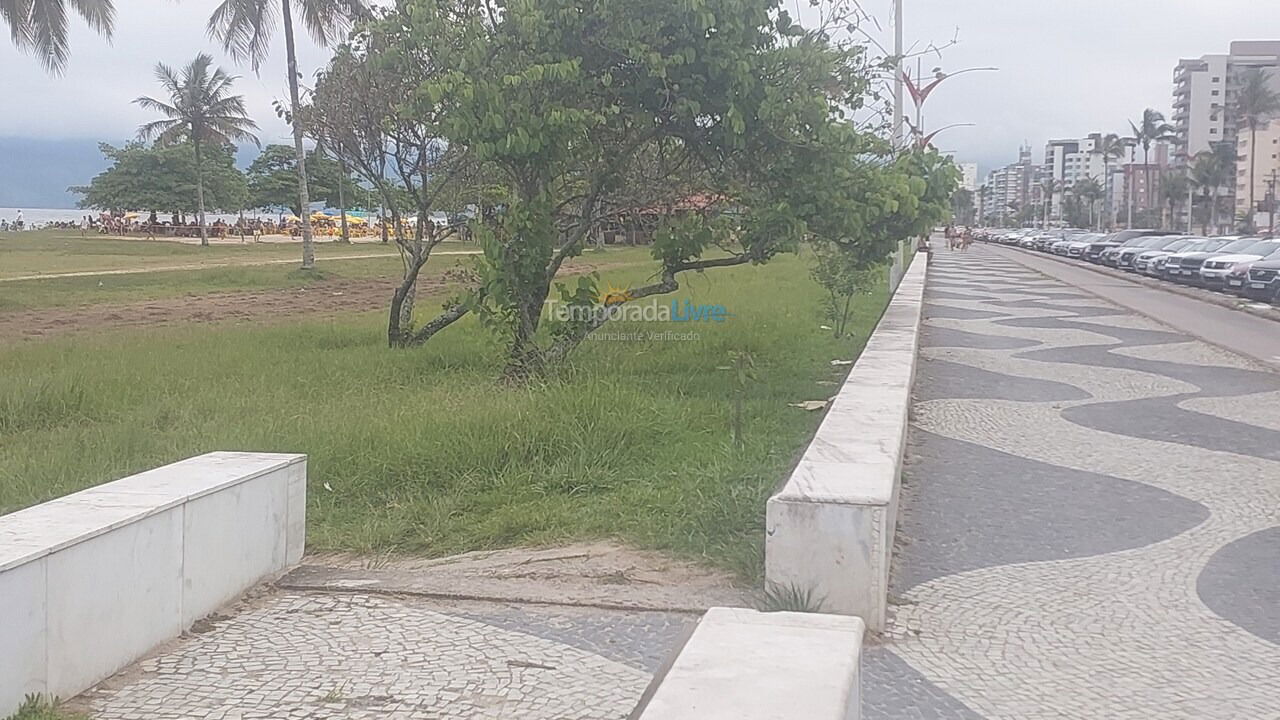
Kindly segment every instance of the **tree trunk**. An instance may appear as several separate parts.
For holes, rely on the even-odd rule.
[[[282,0],[282,19],[286,45],[288,73],[288,83],[290,95],[293,134],[298,178],[298,197],[301,210],[299,215],[303,250],[302,269],[306,270],[313,269],[315,264],[315,252],[309,214],[309,199],[302,126],[299,117],[300,107],[297,64],[290,0]]]
[[[1152,185],[1152,179],[1151,170],[1149,162],[1149,143],[1143,145],[1144,153],[1144,171],[1146,196],[1143,208],[1146,210],[1150,210],[1151,201],[1154,196],[1154,189]]]
[[[205,207],[203,181],[203,173],[202,160],[199,140],[193,137],[193,145],[196,167],[196,178],[198,221],[200,228],[201,247],[209,247],[209,242],[207,229],[205,221]]]
[[[347,204],[345,190],[347,172],[345,162],[339,161],[340,174],[338,190],[339,192],[340,217],[341,239],[342,243],[349,243],[350,241],[348,226],[347,211]]]
[[[1249,186],[1248,190],[1249,196],[1248,214],[1246,224],[1246,229],[1251,232],[1254,228],[1254,223],[1256,203],[1255,194],[1255,162],[1257,153],[1256,142],[1256,123],[1250,122],[1250,131]]]

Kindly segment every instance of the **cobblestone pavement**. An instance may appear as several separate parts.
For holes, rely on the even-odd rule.
[[[976,247],[967,253],[937,252],[931,267],[908,467],[905,473],[889,631],[868,653],[863,675],[868,719],[888,718],[1280,718],[1280,376]]]
[[[155,720],[200,718],[226,720],[427,720],[514,718],[533,720],[613,720],[627,717],[659,665],[693,621],[689,616],[659,612],[625,612],[576,607],[522,606],[485,602],[444,601],[395,596],[279,591],[241,603],[230,615],[200,623],[192,633],[77,699],[75,706],[88,710],[96,720]]]

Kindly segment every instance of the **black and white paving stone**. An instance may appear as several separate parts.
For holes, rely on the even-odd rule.
[[[1280,718],[1280,375],[976,247],[966,253],[936,252],[931,269],[908,462],[903,486],[888,632],[867,652],[864,670],[865,716],[871,720],[906,718]]]

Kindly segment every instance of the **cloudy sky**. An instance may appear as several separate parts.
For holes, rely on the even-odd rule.
[[[937,144],[987,168],[1015,160],[1019,143],[1030,142],[1040,156],[1046,138],[1082,135],[1092,131],[1120,131],[1147,106],[1166,110],[1170,101],[1172,69],[1179,57],[1224,52],[1232,39],[1260,39],[1258,32],[1280,37],[1280,7],[1271,0],[906,0],[906,38],[921,47],[958,38],[957,44],[924,59],[926,71],[937,65],[951,71],[974,66],[996,66],[999,72],[975,73],[946,82],[928,101],[925,121],[930,128],[952,123],[975,123],[974,127],[953,129],[938,138]],[[139,95],[159,92],[151,73],[157,60],[179,66],[201,51],[211,52],[225,67],[236,67],[204,34],[205,21],[218,0],[117,0],[117,31],[110,45],[73,20],[72,58],[66,75],[50,77],[29,57],[17,53],[0,32],[0,175],[5,171],[4,149],[29,141],[104,140],[118,142],[130,136],[150,116],[129,102]],[[256,76],[247,68],[235,69],[242,77],[237,89],[247,97],[251,115],[261,124],[263,142],[287,142],[288,129],[275,118],[271,102],[287,96],[282,46]],[[890,35],[891,0],[862,0],[865,10],[878,18],[886,46]],[[300,67],[307,78],[322,64],[327,54],[304,39],[300,47]],[[782,0],[803,7],[808,0]]]

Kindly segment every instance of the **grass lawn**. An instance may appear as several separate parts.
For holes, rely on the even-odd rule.
[[[852,357],[884,307],[884,289],[856,301],[857,340],[837,340],[820,327],[822,291],[808,278],[807,260],[789,255],[762,267],[735,268],[692,277],[676,299],[724,305],[733,316],[721,323],[620,323],[604,330],[695,333],[696,339],[632,341],[604,335],[581,346],[570,367],[538,384],[515,388],[496,381],[502,364],[501,344],[469,318],[415,351],[385,349],[381,312],[262,326],[206,325],[70,337],[0,348],[0,514],[184,457],[219,449],[304,452],[310,455],[309,544],[312,549],[392,550],[437,556],[477,549],[610,537],[711,562],[751,579],[761,572],[764,501],[784,476],[820,421],[820,414],[789,407],[788,402],[828,398],[844,371],[831,368],[831,359]],[[746,394],[745,448],[736,448],[729,434],[735,379],[725,368],[734,350],[753,353],[757,375]],[[646,281],[651,266],[608,269],[602,282],[615,286]]]
[[[278,260],[301,260],[301,245],[277,243],[216,244],[207,248],[178,242],[138,239],[121,240],[92,234],[83,239],[76,230],[41,230],[16,233],[0,233],[0,280],[38,274],[104,271],[209,264],[248,263]],[[326,257],[395,253],[395,246],[378,243],[341,244],[330,242],[317,242],[316,247],[318,265],[322,267]],[[460,249],[461,243],[445,243],[448,248]]]

